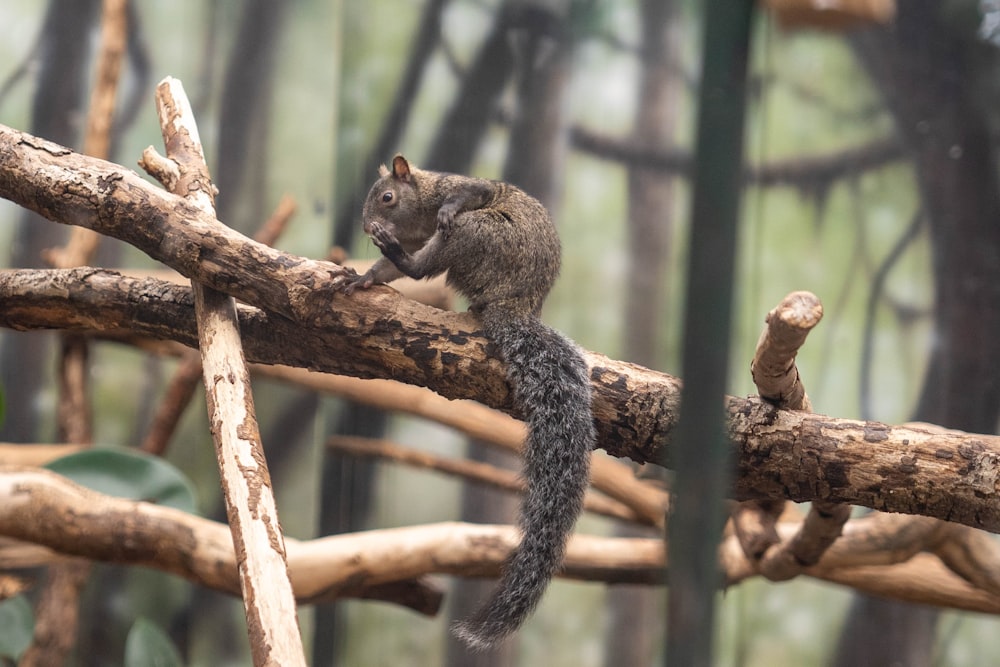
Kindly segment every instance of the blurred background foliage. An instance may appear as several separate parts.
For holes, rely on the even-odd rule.
[[[161,142],[152,89],[167,74],[182,79],[192,99],[219,194],[220,219],[243,232],[254,231],[285,193],[295,198],[299,210],[279,248],[317,258],[339,243],[361,259],[378,253],[360,233],[357,211],[378,164],[399,150],[419,165],[518,180],[555,211],[564,245],[564,273],[546,307],[545,319],[589,349],[678,374],[690,167],[699,55],[699,2],[586,0],[542,3],[524,18],[518,3],[499,0],[393,1],[148,0],[135,3],[113,160],[133,166],[143,147]],[[730,393],[754,393],[748,365],[766,312],[791,290],[810,289],[823,299],[827,315],[798,358],[815,410],[835,416],[902,422],[917,416],[968,430],[996,431],[996,320],[996,198],[997,56],[988,1],[901,2],[896,23],[845,32],[784,31],[766,11],[755,22],[747,135],[747,185],[740,231]],[[331,430],[387,436],[411,445],[461,456],[467,443],[437,425],[383,415],[283,386],[256,382],[256,400],[284,527],[294,537],[462,517],[460,484],[426,473],[324,457],[320,443]],[[894,651],[903,664],[982,665],[999,651],[995,619],[972,615],[878,612],[843,589],[798,579],[781,586],[753,580],[722,595],[717,652],[719,665],[885,664],[879,650]],[[492,662],[461,653],[447,638],[448,613],[432,621],[388,605],[354,602],[299,613],[315,664],[371,665],[506,664],[593,665],[648,664],[658,656],[659,592],[631,599],[643,622],[629,624],[601,586],[557,582],[513,648]],[[100,3],[93,0],[5,1],[0,8],[0,122],[78,147]],[[88,590],[77,664],[121,664],[129,631],[140,618],[166,630],[187,665],[247,664],[241,604],[155,573],[99,567]],[[96,344],[91,353],[97,443],[134,447],[174,365],[113,344]],[[44,443],[54,439],[53,348],[44,334],[1,333],[0,369],[7,405],[1,440]],[[167,458],[192,480],[203,515],[222,516],[213,450],[199,397],[172,441]],[[11,266],[41,266],[36,248],[57,245],[65,231],[0,201],[0,260]],[[102,263],[154,269],[153,261],[129,248],[105,242]],[[655,108],[642,83],[659,43],[663,98]],[[956,321],[964,293],[982,316],[982,331]],[[849,635],[873,662],[851,659],[842,642],[854,622],[872,630]],[[974,416],[945,408],[970,396],[983,404]],[[588,517],[581,530],[610,533],[611,522]],[[544,117],[556,118],[542,140],[529,133]],[[652,214],[637,205],[639,191],[652,193]],[[639,120],[652,107],[656,137]],[[949,381],[947,368],[979,368]],[[547,165],[542,174],[528,174],[526,164]],[[972,357],[949,361],[952,347]]]

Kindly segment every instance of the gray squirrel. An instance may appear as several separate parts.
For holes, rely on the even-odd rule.
[[[518,188],[502,182],[412,168],[404,157],[396,154],[390,170],[381,166],[379,179],[372,187],[363,206],[364,229],[384,255],[364,275],[348,277],[343,290],[348,293],[406,275],[416,279],[447,273],[447,282],[468,299],[471,310],[507,365],[507,375],[515,401],[527,420],[529,429],[524,454],[525,492],[519,522],[522,540],[506,562],[499,583],[485,604],[470,618],[455,625],[454,633],[475,650],[492,648],[516,631],[533,611],[562,562],[567,541],[578,518],[589,479],[590,454],[596,439],[591,408],[591,389],[587,365],[575,343],[541,322],[538,315],[560,269],[560,241],[544,205]]]

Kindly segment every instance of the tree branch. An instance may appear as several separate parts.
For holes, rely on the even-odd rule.
[[[777,160],[755,167],[748,167],[744,173],[744,182],[761,187],[786,185],[813,192],[826,190],[836,180],[866,170],[880,168],[904,157],[903,148],[898,138],[890,137],[820,155]],[[574,147],[598,157],[676,174],[691,174],[694,159],[689,151],[677,148],[662,149],[634,143],[626,139],[599,134],[582,127],[573,127],[570,133],[570,139]]]
[[[725,404],[738,468],[732,496],[737,499],[783,498],[800,502],[820,500],[861,505],[885,511],[926,515],[1000,533],[1000,437],[945,431],[914,425],[894,426],[777,409],[762,399],[730,397]],[[383,377],[431,387],[447,398],[476,398],[489,406],[510,411],[503,371],[498,361],[486,355],[487,342],[477,331],[472,316],[437,311],[407,301],[387,288],[357,302],[372,303],[373,312],[339,319],[340,326],[302,326],[252,307],[239,307],[240,327],[249,361],[287,365],[363,377]],[[134,334],[195,345],[191,290],[149,279],[135,279],[98,269],[0,271],[0,325],[16,329],[64,328]],[[601,446],[611,454],[656,462],[660,447],[668,447],[681,383],[674,377],[586,352],[595,391],[594,408]],[[354,330],[343,323],[356,322]]]
[[[492,487],[513,493],[520,493],[524,491],[525,484],[519,473],[477,461],[451,459],[395,444],[389,440],[335,435],[327,438],[326,447],[336,452],[357,457],[375,458],[435,471],[488,485]],[[584,498],[584,510],[626,521],[643,522],[630,508],[610,498],[588,491]]]
[[[228,526],[166,507],[104,495],[79,486],[50,471],[4,467],[0,469],[0,535],[40,545],[66,556],[83,556],[93,560],[151,567],[228,594],[239,595],[238,572]],[[301,541],[286,537],[289,573],[298,602],[305,604],[350,597],[390,599],[432,615],[434,594],[422,586],[406,587],[405,580],[434,573],[464,576],[496,576],[518,539],[513,527],[447,523],[370,531]],[[915,555],[914,541],[896,540],[906,547],[886,554],[880,540],[893,516],[880,515],[882,519],[863,518],[849,521],[840,540],[805,574],[891,598],[995,614],[1000,613],[997,573],[981,564],[1000,562],[991,538],[979,532],[984,544],[960,544],[958,550],[981,556],[974,568],[983,572],[971,584],[943,566],[939,557],[951,558],[947,533],[941,533],[933,555]],[[663,583],[664,547],[662,539],[610,538],[576,535],[571,538],[562,577],[611,583]],[[757,574],[733,535],[719,545],[719,565],[729,586]],[[0,568],[22,567],[54,562],[51,552],[5,540],[0,541]],[[779,531],[789,539],[797,528],[796,524],[779,524]]]
[[[798,351],[804,343],[809,332],[819,323],[823,313],[822,305],[816,296],[808,292],[796,292],[789,295],[769,313],[751,367],[752,376],[761,396],[773,401],[779,408],[812,412],[812,407],[794,360]],[[851,506],[827,501],[817,501],[812,503],[798,533],[789,540],[776,544],[768,544],[765,552],[760,552],[759,570],[772,580],[786,580],[797,576],[804,567],[817,563],[822,555],[839,536],[851,513]],[[775,521],[781,508],[771,508]]]

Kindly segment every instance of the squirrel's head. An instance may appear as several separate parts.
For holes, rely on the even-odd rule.
[[[384,225],[388,225],[395,232],[398,226],[394,221],[399,214],[413,214],[416,200],[416,188],[414,176],[408,161],[401,154],[397,154],[392,161],[392,169],[387,168],[384,164],[379,167],[379,180],[375,182],[368,194],[363,208],[363,225],[366,233],[370,233],[370,226],[373,221],[377,221]]]

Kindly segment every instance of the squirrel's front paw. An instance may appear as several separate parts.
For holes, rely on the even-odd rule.
[[[452,228],[453,223],[458,211],[458,207],[446,203],[438,210],[437,217],[437,233],[447,240]]]
[[[397,238],[388,230],[378,222],[372,222],[370,225],[370,235],[374,243],[387,258],[393,259],[402,255],[403,250]]]

